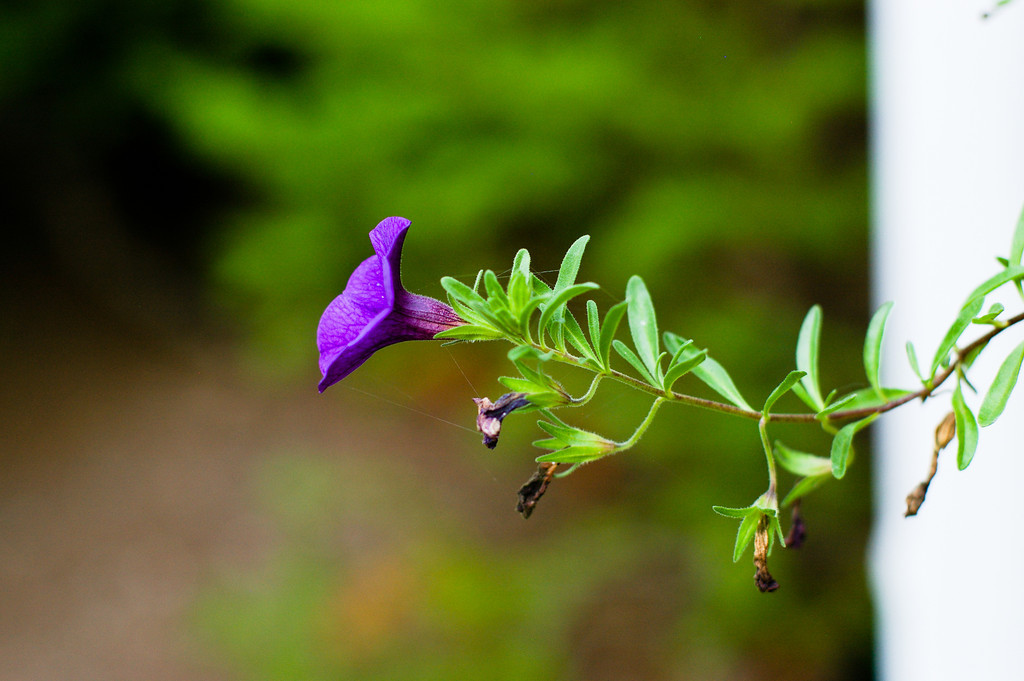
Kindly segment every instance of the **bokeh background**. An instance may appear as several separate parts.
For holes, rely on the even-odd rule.
[[[381,352],[343,383],[318,396],[314,333],[319,314],[371,250],[366,234],[384,216],[411,218],[403,275],[408,289],[441,298],[441,275],[471,279],[481,267],[504,272],[521,246],[530,249],[537,270],[556,270],[562,253],[581,233],[593,235],[579,278],[603,285],[594,298],[603,309],[622,298],[627,277],[640,272],[651,290],[662,326],[706,345],[755,404],[791,369],[799,321],[813,302],[825,307],[823,374],[832,387],[860,386],[860,345],[868,313],[864,6],[851,0],[698,2],[567,0],[482,2],[258,0],[54,0],[5,3],[0,12],[0,164],[4,194],[0,344],[0,671],[1,679],[587,679],[863,679],[872,677],[871,614],[864,567],[869,497],[865,446],[849,476],[805,501],[809,540],[799,551],[775,551],[770,566],[783,587],[769,596],[755,591],[749,558],[731,563],[735,524],[710,512],[711,505],[748,505],[767,485],[756,429],[719,415],[669,408],[635,450],[555,482],[529,522],[514,514],[515,491],[534,469],[533,418],[511,417],[495,452],[480,446],[471,397],[503,393],[496,377],[510,371],[500,344],[402,344]],[[627,390],[610,387],[573,422],[620,439],[632,431],[648,404]],[[815,432],[778,429],[791,445],[823,453],[828,441]]]

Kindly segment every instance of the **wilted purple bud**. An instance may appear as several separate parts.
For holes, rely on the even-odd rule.
[[[528,407],[530,403],[525,393],[509,393],[502,395],[494,404],[486,397],[473,399],[478,408],[477,423],[477,430],[482,433],[484,445],[490,449],[495,449],[500,434],[502,421],[508,414],[517,409]]]
[[[389,217],[379,223],[369,234],[376,255],[363,261],[352,274],[342,294],[333,300],[323,313],[317,331],[317,342],[320,355],[319,364],[323,377],[319,384],[320,392],[349,375],[379,349],[401,341],[432,339],[437,333],[466,323],[447,304],[429,297],[409,293],[402,286],[400,275],[401,250],[411,221],[400,217]]]

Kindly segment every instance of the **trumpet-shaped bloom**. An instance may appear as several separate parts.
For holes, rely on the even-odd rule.
[[[437,333],[465,323],[450,306],[433,298],[409,293],[402,286],[400,275],[401,250],[411,221],[400,217],[389,217],[379,223],[369,235],[376,254],[362,262],[351,275],[343,292],[331,302],[322,315],[317,332],[317,342],[320,355],[319,364],[323,377],[319,384],[320,392],[349,375],[379,349],[401,341],[432,339]]]

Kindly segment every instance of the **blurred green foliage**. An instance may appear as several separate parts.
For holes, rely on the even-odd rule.
[[[366,234],[383,216],[402,215],[413,221],[403,269],[408,289],[439,297],[442,274],[469,279],[481,268],[503,269],[521,246],[552,268],[576,236],[593,235],[579,278],[606,286],[596,297],[603,310],[623,297],[627,277],[639,272],[650,288],[662,326],[708,347],[755,404],[790,370],[799,323],[811,302],[824,306],[822,380],[837,387],[864,383],[859,363],[866,312],[865,48],[862,4],[851,0],[700,2],[537,0],[494,2],[247,0],[148,2],[66,0],[1,9],[0,113],[9,152],[46,171],[70,157],[98,176],[128,154],[116,177],[137,177],[125,201],[143,204],[138,221],[169,249],[196,242],[195,269],[220,315],[245,332],[262,373],[316,385],[314,330],[320,312],[371,250]],[[319,454],[292,453],[271,464],[259,494],[282,538],[273,558],[249,583],[211,586],[196,612],[197,627],[243,679],[588,678],[865,678],[871,674],[870,616],[863,564],[869,497],[864,460],[805,503],[810,543],[798,553],[777,550],[771,561],[782,590],[764,597],[753,588],[753,568],[729,561],[735,526],[710,512],[712,504],[744,505],[764,490],[763,460],[755,429],[720,415],[666,408],[637,450],[557,482],[535,515],[572,514],[531,523],[522,536],[482,536],[474,518],[451,513],[428,523],[415,481],[400,482],[400,459],[358,477]],[[405,347],[380,354],[361,370],[413,382],[404,388],[437,404],[466,399],[466,387],[440,369],[418,372],[420,380],[451,381],[447,388],[417,383],[406,367],[413,357],[444,354]],[[575,424],[624,438],[647,408],[623,389]],[[507,424],[499,454],[523,481],[532,470],[529,419]],[[470,377],[487,374],[495,391],[505,348],[452,348]],[[168,185],[150,166],[169,157],[218,190],[214,198],[179,178]],[[779,437],[798,449],[824,454],[825,437],[779,426]],[[368,555],[359,542],[338,541],[348,528],[387,536]],[[465,460],[491,455],[481,449],[446,455]],[[10,142],[27,129],[37,145]]]

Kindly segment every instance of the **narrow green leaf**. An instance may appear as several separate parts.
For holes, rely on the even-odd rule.
[[[627,314],[632,338],[638,355],[648,369],[648,373],[656,378],[661,378],[661,372],[657,360],[659,356],[659,337],[654,307],[648,291],[642,279],[635,275],[627,282],[626,297],[628,304]]]
[[[690,339],[683,339],[676,336],[677,342],[673,342],[676,347],[672,350],[672,356],[669,362],[670,367],[675,364],[687,360],[694,355],[695,348],[691,348],[693,341]],[[666,347],[668,347],[668,332],[666,332]]]
[[[498,306],[508,307],[509,300],[496,275],[492,270],[487,270],[484,275],[484,286],[488,296],[488,302],[493,309],[497,309]]]
[[[934,378],[938,369],[946,360],[950,352],[962,334],[970,324],[972,319],[979,313],[984,303],[984,296],[971,299],[961,310],[957,318],[947,332],[936,352],[930,370],[929,378]]]
[[[739,508],[731,507],[726,507],[717,505],[712,507],[712,510],[716,513],[723,516],[737,519],[744,518],[757,509],[757,506],[751,506]]]
[[[461,282],[451,277],[446,276],[441,279],[442,286],[448,295],[449,300],[459,316],[472,324],[492,328],[500,333],[500,337],[504,337],[507,333],[496,315],[489,306],[487,301],[473,289]],[[481,280],[482,274],[477,277],[477,284]]]
[[[840,405],[843,411],[875,407],[903,397],[913,392],[907,390],[891,388],[883,388],[881,396],[872,388],[863,388],[850,393],[828,407],[819,416],[833,413],[835,405]]]
[[[863,360],[867,378],[871,386],[881,395],[882,388],[880,380],[880,363],[882,342],[885,325],[893,306],[893,302],[889,301],[882,305],[874,314],[869,324],[865,339],[863,354]]]
[[[577,239],[569,248],[562,261],[554,289],[556,291],[561,291],[568,288],[574,284],[585,248],[589,240],[589,235],[584,235]]]
[[[518,316],[518,324],[520,329],[525,332],[529,330],[530,320],[534,311],[539,307],[546,302],[550,294],[539,294],[535,292],[527,303],[520,308]]]
[[[508,359],[514,363],[518,368],[521,365],[522,361],[528,359],[535,360],[541,363],[549,361],[556,355],[553,351],[543,352],[534,347],[526,345],[515,345],[507,353]]]
[[[562,321],[564,308],[569,300],[586,292],[600,287],[595,283],[584,283],[559,290],[556,286],[555,293],[543,304],[543,308],[538,325],[538,335],[543,340],[543,334],[552,320]]]
[[[609,309],[605,316],[600,333],[599,347],[597,347],[599,359],[606,371],[610,369],[610,356],[613,340],[619,326],[628,306],[628,301],[622,301]]]
[[[1017,265],[1021,264],[1022,256],[1024,253],[1024,210],[1022,210],[1012,239],[1009,258],[1007,264]],[[1018,279],[1015,284],[1018,293],[1024,296],[1024,287],[1023,289],[1021,283]]]
[[[549,285],[534,274],[531,274],[532,287],[535,295],[543,296],[552,293],[552,289]]]
[[[816,404],[814,399],[810,396],[802,385],[799,383],[793,386],[792,391],[803,403],[816,412],[820,411],[820,407]]]
[[[733,559],[735,563],[741,558],[746,548],[751,542],[755,534],[760,515],[758,511],[745,516],[741,522],[737,532],[737,536],[734,548]]]
[[[806,477],[800,479],[782,501],[782,506],[785,507],[790,505],[794,501],[805,496],[824,483],[832,479],[831,471],[825,474]]]
[[[700,350],[695,354],[683,359],[676,359],[679,355],[679,353],[674,357],[667,370],[663,381],[665,392],[670,392],[675,382],[684,375],[692,371],[707,358],[707,350]]]
[[[802,324],[798,337],[796,353],[796,365],[798,370],[805,372],[801,384],[816,410],[822,409],[825,405],[820,392],[820,385],[818,373],[820,336],[822,321],[822,314],[820,306],[814,305],[809,310]]]
[[[959,382],[953,394],[952,403],[955,420],[955,427],[958,444],[957,459],[957,465],[960,470],[966,469],[972,461],[978,443],[978,425],[974,415],[964,400]]]
[[[846,425],[834,437],[831,449],[831,463],[832,475],[837,479],[841,479],[845,474],[854,436],[877,418],[878,414],[876,413],[864,418]]]
[[[509,305],[514,314],[518,316],[520,311],[527,305],[532,297],[533,290],[532,275],[530,271],[530,255],[526,249],[520,249],[515,257],[508,285],[508,296]]]
[[[723,366],[709,356],[691,372],[703,382],[735,405],[749,411],[757,411],[748,404],[739,392],[729,375]]]
[[[588,300],[586,304],[588,329],[592,346],[597,351],[600,346],[600,321],[598,308],[596,303],[592,300]]]
[[[767,416],[770,412],[770,410],[774,403],[793,387],[798,382],[806,377],[806,372],[801,370],[795,370],[790,372],[787,376],[772,392],[766,400],[761,413]]]
[[[991,305],[988,311],[983,315],[972,320],[972,323],[977,324],[992,324],[996,321],[998,317],[1005,309],[1001,303],[996,302]]]
[[[1024,278],[1024,266],[1012,264],[1005,269],[984,282],[975,289],[968,297],[964,304],[964,307],[975,302],[979,298],[983,298],[989,293],[1010,281],[1018,281]]]
[[[537,457],[534,460],[539,463],[579,464],[597,460],[612,453],[596,445],[572,445]],[[541,443],[551,442],[551,440],[540,440],[533,443],[533,445],[543,449],[549,446]]]
[[[579,436],[585,434],[589,434],[574,427],[568,426],[561,422],[556,423],[540,420],[537,423],[540,428],[564,444],[579,444]],[[582,441],[590,441],[588,437]]]
[[[709,356],[704,361],[692,370],[692,374],[713,390],[733,404],[739,407],[753,412],[757,411],[750,406],[741,395],[724,367]],[[667,350],[675,356],[683,345],[687,344],[689,341],[671,332],[664,332],[663,337]],[[680,358],[688,358],[695,355],[699,352],[696,348],[688,347],[680,354]]]
[[[912,370],[921,382],[924,383],[925,381],[919,367],[916,351],[912,342],[907,341],[906,348],[907,357]]]
[[[447,329],[435,335],[434,338],[438,340],[486,341],[504,338],[504,334],[490,327],[479,325],[467,324]]]
[[[526,248],[519,250],[514,258],[511,275],[511,277],[521,276],[528,281],[530,277],[530,254]]]
[[[818,476],[831,474],[831,463],[829,458],[817,456],[792,449],[776,440],[774,449],[775,457],[778,464],[788,471],[799,476]]]
[[[596,355],[590,346],[579,324],[570,311],[565,310],[562,324],[564,336],[583,357],[585,359],[589,359],[595,362],[598,361]]]
[[[450,276],[446,276],[441,279],[441,285],[450,297],[468,306],[474,303],[484,304],[485,300],[476,291],[460,281]]]
[[[985,397],[979,410],[978,417],[979,424],[983,427],[993,424],[1005,409],[1009,397],[1017,382],[1021,366],[1024,361],[1024,343],[1021,343],[1009,354],[1001,365]]]
[[[856,397],[853,393],[851,393],[834,402],[829,404],[828,406],[816,413],[815,417],[820,420],[825,419],[835,412],[844,409],[852,408],[848,406]]]
[[[653,386],[660,388],[661,386],[655,377],[651,375],[646,366],[629,347],[617,339],[612,342],[613,347],[619,355],[631,365],[640,375],[643,379]]]
[[[1024,210],[1022,210],[1012,239],[1009,257],[1009,263],[1015,265],[1021,264],[1022,258],[1024,254]]]

